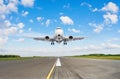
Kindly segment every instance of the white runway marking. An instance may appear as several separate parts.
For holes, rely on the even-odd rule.
[[[56,62],[56,66],[62,66],[59,58],[58,58]]]

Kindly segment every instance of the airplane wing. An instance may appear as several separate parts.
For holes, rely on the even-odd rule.
[[[86,37],[74,37],[73,40],[81,40],[85,38]]]
[[[39,40],[44,41],[46,39],[42,37],[33,37],[34,40]]]
[[[47,41],[52,42],[50,41],[54,41],[54,38],[50,38],[40,37],[35,37],[32,39],[36,40]]]
[[[68,36],[70,37],[66,37],[65,36],[64,41],[70,41],[81,40],[87,37],[76,37]]]
[[[28,37],[26,38],[31,38],[35,40],[39,40],[37,41],[41,40],[39,41],[45,41],[52,42],[56,39],[52,38],[48,37],[50,36],[46,36],[44,37]]]

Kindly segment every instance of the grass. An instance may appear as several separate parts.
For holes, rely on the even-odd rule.
[[[0,58],[0,61],[4,61],[11,60],[23,60],[37,58],[35,57],[10,57],[6,58]]]
[[[120,60],[120,56],[74,56],[72,57],[82,58],[86,58],[99,59],[107,59],[116,60]]]

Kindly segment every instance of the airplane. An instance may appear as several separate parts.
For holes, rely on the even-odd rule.
[[[67,44],[68,41],[81,40],[85,38],[86,37],[79,37],[67,36],[69,37],[64,36],[64,33],[62,28],[61,27],[57,27],[56,31],[55,29],[55,34],[53,38],[52,36],[52,38],[48,36],[42,37],[33,37],[34,40],[38,40],[51,42],[51,45],[54,45],[55,43],[56,42],[57,43],[61,43],[62,41],[64,45],[68,45]]]

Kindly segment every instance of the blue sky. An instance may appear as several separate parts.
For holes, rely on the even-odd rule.
[[[37,55],[42,56],[59,56],[72,55],[76,55],[94,53],[107,53],[116,54],[120,53],[120,1],[118,0],[94,0],[96,1],[90,0],[0,0],[0,54],[17,54],[23,56],[33,56]],[[62,44],[56,44],[52,47],[49,42],[36,41],[32,39],[22,37],[25,36],[38,36],[43,37],[47,35],[53,36],[54,35],[54,31],[58,26],[62,28],[63,29],[66,36],[71,36],[69,35],[78,36],[85,36],[89,37],[83,40],[79,41],[68,42],[68,43],[67,47]]]

